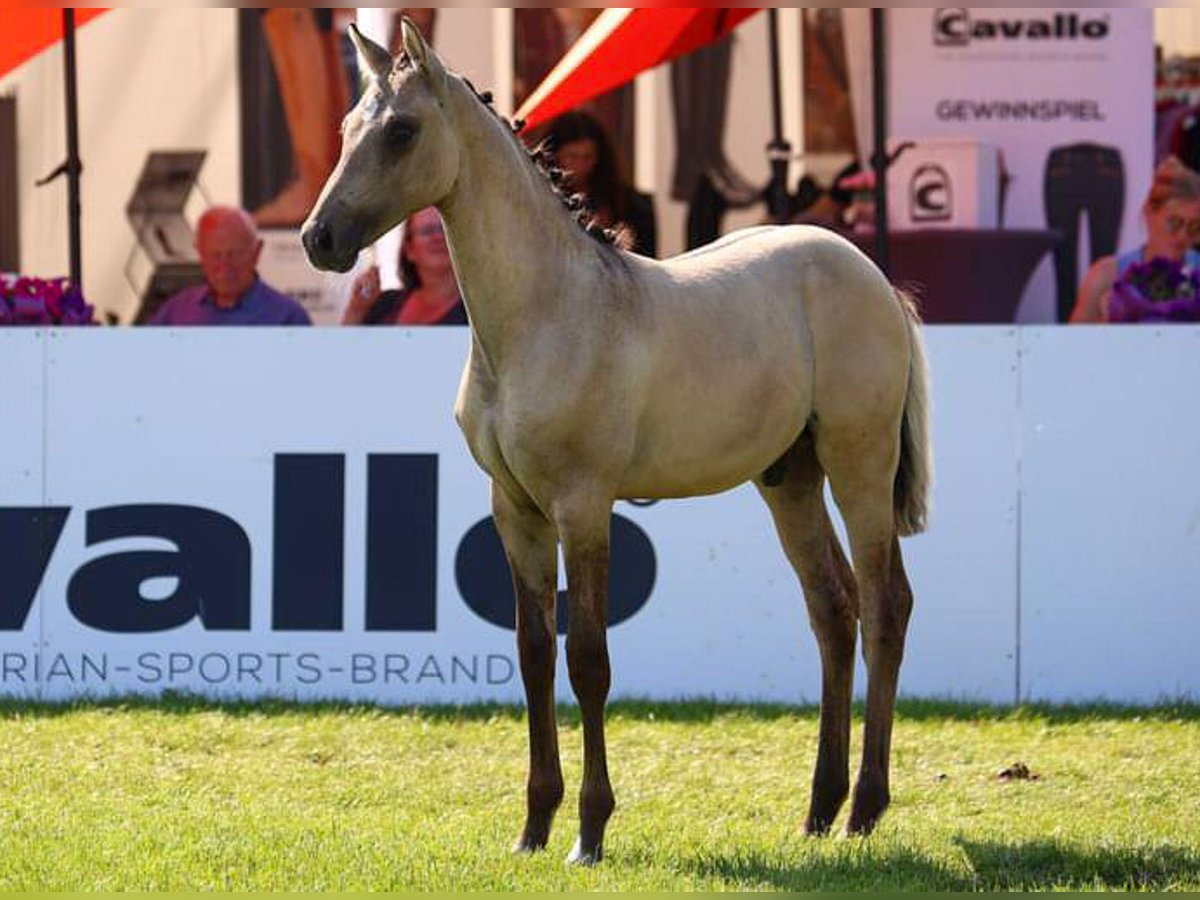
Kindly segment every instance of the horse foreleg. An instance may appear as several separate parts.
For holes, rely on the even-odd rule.
[[[580,829],[578,840],[569,858],[570,863],[592,866],[603,858],[603,841],[606,825],[616,805],[607,768],[605,734],[605,709],[611,681],[606,631],[607,625],[611,504],[601,506],[593,505],[587,512],[569,511],[557,517],[568,577],[569,613],[567,644],[568,667],[571,683],[580,706],[583,727],[584,763],[579,805]]]
[[[822,690],[818,752],[812,786],[812,795],[805,828],[809,835],[827,835],[849,793],[849,753],[854,660],[857,626],[857,600],[854,576],[831,525],[823,496],[824,474],[814,454],[811,438],[804,436],[786,459],[784,482],[772,488],[760,482],[758,488],[771,510],[783,548],[801,583],[812,629],[818,641],[822,666]]]
[[[517,641],[528,710],[530,761],[527,789],[527,815],[525,827],[514,849],[520,853],[534,852],[546,848],[554,815],[561,803],[564,791],[555,718],[554,685],[556,650],[557,538],[552,524],[527,499],[513,500],[499,486],[493,486],[494,518],[512,570],[516,600]]]
[[[889,779],[890,748],[899,671],[902,660],[906,633],[913,602],[910,588],[903,567],[898,539],[893,538],[868,546],[854,546],[854,554],[860,590],[860,615],[868,677],[868,686],[862,762],[848,826],[849,834],[870,834],[890,802]]]

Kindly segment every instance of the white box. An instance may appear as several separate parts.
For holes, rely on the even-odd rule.
[[[1000,154],[997,145],[968,139],[932,139],[920,138],[902,152],[888,170],[889,224],[894,231],[927,228],[974,229],[995,229],[999,227],[1000,175]],[[909,142],[903,139],[892,139],[889,155],[901,144]]]
[[[361,266],[346,274],[319,272],[310,264],[300,239],[300,231],[295,229],[269,229],[261,232],[263,248],[258,267],[259,276],[273,288],[293,298],[303,306],[316,326],[335,326],[340,324],[343,312],[349,297],[354,277],[361,272]]]

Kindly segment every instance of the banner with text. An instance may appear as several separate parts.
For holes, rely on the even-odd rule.
[[[451,414],[469,339],[467,329],[0,330],[0,653],[0,697],[55,700],[175,691],[230,698],[334,698],[395,704],[521,700],[510,574],[490,516],[489,482],[471,457]],[[938,483],[931,533],[903,543],[916,602],[900,685],[905,695],[1011,702],[1014,698],[1147,701],[1200,694],[1193,638],[1200,628],[1200,540],[1195,495],[1185,490],[1200,451],[1200,420],[1176,414],[1200,378],[1200,328],[1174,330],[929,328]],[[612,519],[611,640],[614,696],[818,702],[821,664],[798,585],[756,490],[746,487],[718,497],[649,504],[617,503]],[[1144,465],[1146,435],[1164,435],[1151,466]],[[561,652],[557,694],[572,696]],[[97,371],[107,373],[110,389],[93,391]],[[1114,527],[1114,509],[1137,528]],[[1120,644],[1119,660],[1096,649]]]
[[[936,165],[915,167],[920,190],[899,190],[892,203],[924,203],[908,217],[936,227],[939,207],[947,224],[952,220],[951,197],[991,190],[998,199],[1003,228],[1057,230],[1063,241],[1035,272],[1017,315],[1020,322],[1064,322],[1072,307],[1081,274],[1095,259],[1137,246],[1142,241],[1141,206],[1150,183],[1153,164],[1153,17],[1149,8],[895,8],[890,10],[890,134],[897,140],[954,139],[994,146],[1002,153],[1003,171],[997,185],[954,184],[956,174]]]

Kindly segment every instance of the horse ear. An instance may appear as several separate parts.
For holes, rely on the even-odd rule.
[[[443,90],[446,79],[446,73],[436,53],[428,46],[416,25],[408,17],[402,17],[401,25],[402,33],[402,44],[405,52],[414,66],[425,73],[434,89],[440,94]]]
[[[416,68],[422,68],[426,66],[428,55],[428,47],[417,26],[407,16],[401,18],[402,40],[402,47]]]
[[[364,72],[368,72],[386,84],[392,71],[393,61],[387,50],[361,33],[355,24],[351,23],[348,30],[359,56],[360,68]]]

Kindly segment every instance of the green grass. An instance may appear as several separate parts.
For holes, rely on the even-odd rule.
[[[62,708],[0,704],[0,890],[186,890],[589,889],[991,890],[1200,889],[1200,708],[1132,710],[1026,708],[1012,711],[934,704],[903,704],[894,738],[893,807],[871,840],[807,840],[801,833],[816,739],[816,712],[772,707],[623,704],[610,711],[610,761],[618,802],[602,866],[590,871],[569,870],[562,862],[574,838],[574,794],[578,785],[581,737],[577,714],[563,710],[561,732],[568,795],[548,854],[514,859],[507,852],[522,823],[527,730],[520,712],[502,708],[408,711],[339,707],[217,706],[176,698],[157,704],[88,705]],[[995,774],[1016,761],[1026,762],[1039,779],[1005,784]]]

